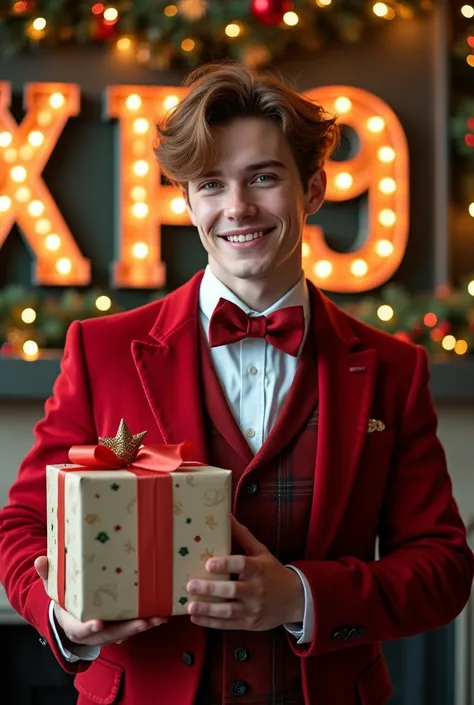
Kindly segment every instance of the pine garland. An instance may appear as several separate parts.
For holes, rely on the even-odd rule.
[[[329,42],[339,41],[351,43],[360,41],[369,31],[381,26],[387,21],[373,13],[374,0],[288,0],[286,6],[296,13],[299,21],[292,27],[281,21],[276,24],[265,23],[265,4],[258,0],[118,0],[109,4],[76,0],[19,0],[3,4],[0,10],[0,56],[30,49],[68,44],[103,44],[116,45],[120,38],[131,39],[120,45],[140,61],[161,70],[177,62],[193,67],[205,60],[230,57],[251,65],[263,65],[295,46],[314,53]],[[384,0],[393,21],[405,21],[431,10],[434,4],[433,0]],[[238,26],[238,35],[230,38],[225,32],[230,23]],[[282,0],[267,0],[268,7],[286,5]]]
[[[366,296],[357,300],[351,299],[341,307],[357,319],[397,337],[423,346],[431,357],[446,356],[474,356],[474,280],[458,290],[452,290],[447,286],[440,287],[433,293],[421,293],[413,295],[398,285],[390,284],[381,289],[380,293]],[[81,291],[70,289],[59,295],[41,295],[37,289],[32,290],[16,285],[10,285],[0,292],[0,355],[20,355],[25,341],[32,340],[43,350],[50,349],[59,350],[63,348],[67,329],[72,321],[111,314],[125,309],[114,300],[114,293],[95,290]],[[105,312],[100,311],[96,304],[98,297],[107,295],[110,299],[110,308]],[[37,315],[31,323],[25,323],[21,316],[30,308]],[[168,291],[155,291],[150,297],[150,301],[162,298]]]

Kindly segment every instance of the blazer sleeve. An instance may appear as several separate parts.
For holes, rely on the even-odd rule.
[[[74,321],[68,331],[60,373],[54,385],[52,397],[46,401],[44,418],[35,426],[35,444],[21,464],[17,479],[10,489],[7,506],[0,511],[0,578],[12,607],[34,627],[49,645],[63,669],[70,673],[76,673],[89,667],[90,662],[67,663],[63,658],[53,634],[49,618],[49,598],[33,566],[35,558],[46,554],[47,543],[46,520],[46,464],[68,463],[68,450],[74,444],[88,444],[97,442],[82,337],[82,324]]]
[[[299,645],[289,636],[290,645],[299,656],[304,657],[366,643],[388,641],[407,637],[448,624],[461,612],[470,595],[474,564],[472,554],[467,544],[465,528],[452,495],[452,487],[446,464],[445,454],[437,434],[437,418],[429,388],[429,373],[427,357],[423,348],[417,347],[412,379],[400,423],[400,429],[384,498],[379,529],[379,560],[366,562],[351,556],[329,561],[300,561],[293,564],[304,573],[311,587],[314,604],[315,619],[313,638],[310,644]]]

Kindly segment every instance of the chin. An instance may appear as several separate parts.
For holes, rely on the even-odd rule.
[[[271,268],[270,266],[257,263],[241,263],[240,266],[232,266],[225,269],[233,276],[238,278],[251,280],[263,277],[271,272]]]

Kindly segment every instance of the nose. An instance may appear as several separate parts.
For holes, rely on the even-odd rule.
[[[249,192],[245,189],[241,187],[236,187],[232,189],[229,189],[223,215],[230,221],[242,220],[248,217],[254,217],[257,211],[256,205],[252,201]]]

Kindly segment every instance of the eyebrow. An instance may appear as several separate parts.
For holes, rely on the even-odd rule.
[[[248,165],[243,170],[247,172],[251,172],[260,170],[270,168],[270,167],[283,169],[287,170],[287,167],[281,162],[277,160],[265,160],[260,162]],[[203,175],[201,178],[205,178],[222,176],[223,172],[219,170],[212,170]]]

